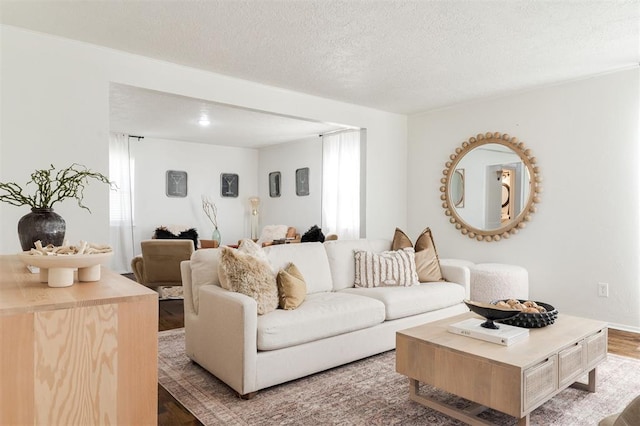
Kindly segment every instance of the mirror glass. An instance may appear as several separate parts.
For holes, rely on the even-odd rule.
[[[516,233],[530,220],[530,214],[534,212],[540,190],[539,183],[538,169],[529,149],[525,149],[523,143],[506,135],[490,133],[471,138],[463,143],[450,158],[442,180],[445,185],[441,189],[444,209],[452,224],[464,234],[479,240],[496,241]]]
[[[451,196],[452,204],[457,208],[464,208],[464,169],[456,169],[452,177],[450,185]]]

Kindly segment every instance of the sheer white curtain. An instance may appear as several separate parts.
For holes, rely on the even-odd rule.
[[[134,164],[130,154],[129,135],[120,133],[111,133],[109,148],[109,177],[117,186],[117,190],[110,191],[110,243],[114,252],[111,266],[113,270],[119,273],[131,272],[130,264],[134,254],[133,221],[133,182]]]
[[[322,137],[323,149],[322,214],[322,228],[327,233],[336,233],[340,239],[358,239],[360,235],[360,130],[328,134]]]

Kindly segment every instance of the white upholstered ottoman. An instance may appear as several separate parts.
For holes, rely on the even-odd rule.
[[[495,263],[482,263],[469,266],[470,272],[470,283],[471,299],[475,301],[490,302],[497,299],[506,299],[510,298],[521,299],[529,299],[528,282],[528,273],[526,269],[520,266]]]

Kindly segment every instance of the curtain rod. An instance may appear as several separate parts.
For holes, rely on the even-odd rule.
[[[323,133],[318,135],[320,137],[322,137],[326,135],[330,135],[344,132],[357,131],[362,130],[358,128],[353,128],[351,129],[340,129]]]
[[[129,138],[136,138],[139,139],[137,140],[144,139],[144,136],[128,135]]]

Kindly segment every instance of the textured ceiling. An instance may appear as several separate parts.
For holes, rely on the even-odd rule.
[[[110,86],[110,130],[144,137],[186,141],[225,146],[256,148],[305,139],[329,132],[346,128],[338,124],[322,123],[252,110],[166,93],[113,83]],[[203,115],[210,120],[209,126],[201,126],[198,122]]]
[[[120,1],[10,1],[2,0],[0,18],[2,23],[66,37],[270,85],[388,111],[409,114],[631,67],[640,61],[639,44],[640,0],[584,1],[465,0],[423,1],[399,0],[298,0]]]

